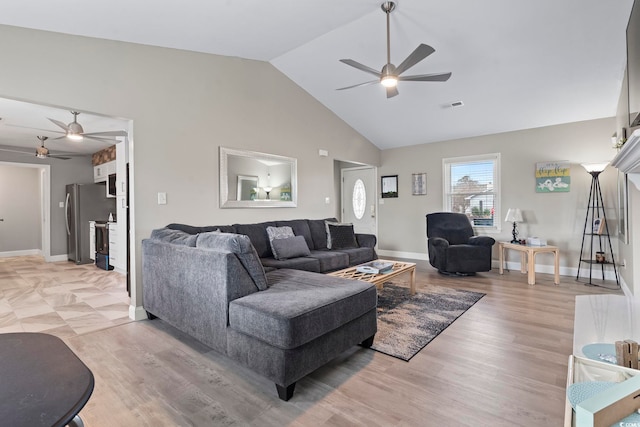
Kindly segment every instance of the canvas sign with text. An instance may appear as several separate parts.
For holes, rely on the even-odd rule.
[[[536,192],[542,193],[561,192],[570,192],[570,166],[569,162],[543,162],[541,163],[536,163],[536,169],[535,173],[536,183]]]

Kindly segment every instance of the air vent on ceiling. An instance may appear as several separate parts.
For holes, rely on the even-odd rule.
[[[455,101],[450,104],[451,107],[460,107],[464,106],[464,103],[461,101]]]

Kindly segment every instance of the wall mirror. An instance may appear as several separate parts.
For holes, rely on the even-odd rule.
[[[297,207],[297,162],[295,158],[224,147],[220,147],[220,208]]]

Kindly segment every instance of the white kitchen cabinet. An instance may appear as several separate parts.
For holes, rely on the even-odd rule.
[[[109,251],[109,264],[117,269],[121,269],[120,262],[120,253],[121,253],[118,235],[118,228],[116,222],[109,222],[108,225]]]
[[[108,162],[98,165],[94,166],[94,183],[105,182],[107,181],[109,174],[116,174],[116,160]]]
[[[89,258],[95,262],[95,255],[96,251],[95,246],[95,221],[90,221],[89,224]]]

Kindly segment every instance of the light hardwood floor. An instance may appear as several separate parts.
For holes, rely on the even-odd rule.
[[[159,320],[133,322],[65,338],[66,342],[93,371],[96,382],[94,393],[81,414],[87,426],[306,426],[561,426],[563,419],[567,361],[571,350],[575,295],[622,292],[585,286],[568,277],[562,277],[560,286],[553,285],[553,275],[538,274],[536,286],[528,286],[526,276],[517,271],[506,272],[502,277],[495,271],[464,278],[443,277],[424,262],[418,262],[417,288],[426,283],[487,293],[484,297],[408,362],[356,346],[327,365],[298,382],[294,396],[289,402],[280,401],[271,382],[243,368]],[[394,283],[403,283],[400,276]]]

